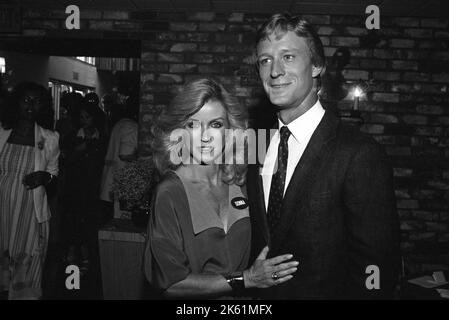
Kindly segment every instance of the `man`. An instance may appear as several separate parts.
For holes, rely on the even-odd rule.
[[[359,132],[356,128],[343,124],[336,116],[324,110],[318,99],[319,79],[325,68],[325,58],[321,41],[308,23],[300,18],[277,14],[271,17],[259,30],[257,40],[257,57],[259,72],[265,92],[276,109],[278,120],[278,130],[271,139],[262,168],[251,166],[248,171],[248,194],[251,211],[253,246],[253,260],[264,246],[269,246],[269,256],[290,253],[300,264],[292,280],[267,289],[260,293],[263,298],[274,299],[293,299],[392,298],[398,276],[399,256],[399,232],[391,172],[386,156],[379,145],[370,137]],[[273,267],[272,276],[274,281],[283,277]]]

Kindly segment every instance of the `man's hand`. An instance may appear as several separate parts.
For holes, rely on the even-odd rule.
[[[269,249],[266,245],[261,252],[253,264],[249,269],[245,270],[243,274],[246,288],[267,288],[287,281],[293,278],[292,274],[296,272],[299,262],[295,261],[285,262],[292,259],[293,255],[289,254],[274,257],[270,259],[266,259]]]

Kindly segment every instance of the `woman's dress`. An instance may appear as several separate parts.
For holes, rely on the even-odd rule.
[[[34,152],[34,147],[22,145],[6,143],[0,154],[0,282],[0,291],[9,291],[9,299],[38,299],[42,296],[41,281],[49,234],[49,227],[48,222],[38,223],[35,213],[33,195],[33,190],[27,190],[22,181],[25,176],[35,171]]]

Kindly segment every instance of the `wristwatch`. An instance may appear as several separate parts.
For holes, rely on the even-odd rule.
[[[225,276],[225,278],[227,282],[231,287],[235,296],[241,296],[244,294],[245,290],[245,286],[244,281],[243,272],[239,271],[240,272],[235,272]]]
[[[53,180],[55,176],[50,173],[48,174],[50,174],[50,178],[47,183],[48,184]]]

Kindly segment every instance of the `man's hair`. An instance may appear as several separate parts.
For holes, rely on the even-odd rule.
[[[256,40],[256,46],[262,41],[267,39],[274,34],[276,39],[280,39],[289,31],[293,32],[299,37],[304,38],[308,46],[312,63],[317,67],[322,67],[324,73],[325,65],[325,56],[323,46],[321,41],[311,24],[299,16],[292,16],[288,14],[281,14],[277,13],[270,17],[258,30]]]

